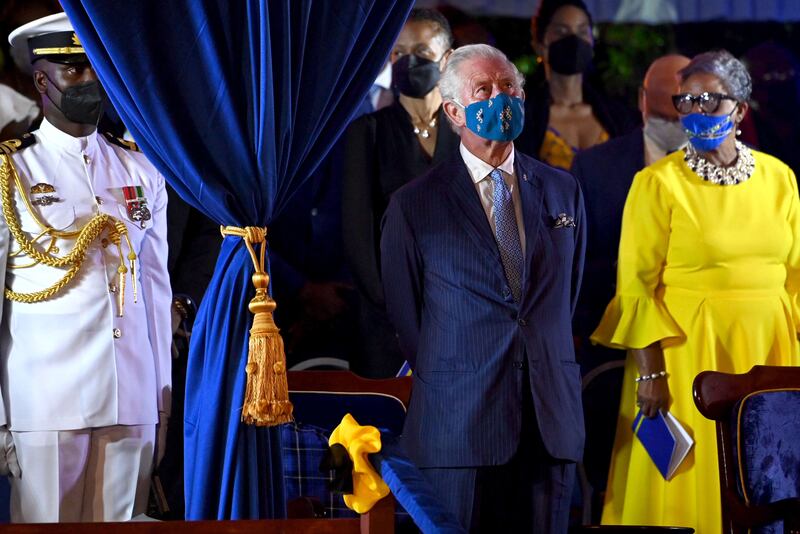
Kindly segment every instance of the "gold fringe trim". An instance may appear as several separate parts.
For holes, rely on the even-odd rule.
[[[241,419],[244,423],[259,426],[273,426],[292,421],[293,406],[289,400],[284,344],[273,318],[276,303],[268,294],[269,277],[265,268],[266,228],[249,226],[243,228],[228,226],[219,228],[223,236],[237,236],[243,239],[252,259],[255,270],[252,279],[256,294],[247,307],[254,316],[248,344],[247,381]],[[258,254],[256,254],[255,245],[260,245]]]

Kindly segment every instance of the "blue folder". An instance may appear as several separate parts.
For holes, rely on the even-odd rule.
[[[646,418],[640,410],[637,415],[632,426],[633,431],[648,453],[663,477],[667,480],[671,478],[688,453],[693,444],[693,440],[680,425],[676,419],[670,414],[661,412],[654,418]]]

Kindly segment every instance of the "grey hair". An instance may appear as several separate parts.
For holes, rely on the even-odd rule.
[[[443,99],[458,102],[465,82],[460,75],[460,66],[465,61],[479,58],[502,61],[512,69],[518,86],[522,88],[524,84],[524,78],[517,68],[507,57],[503,52],[491,46],[484,44],[473,44],[459,47],[449,56],[439,82],[439,89]]]
[[[680,81],[685,82],[692,74],[703,73],[710,74],[718,78],[731,96],[742,102],[749,100],[752,89],[752,80],[745,65],[726,50],[718,50],[702,53],[693,57],[688,65],[679,71]]]

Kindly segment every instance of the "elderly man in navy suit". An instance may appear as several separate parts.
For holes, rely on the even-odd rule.
[[[468,531],[566,533],[571,490],[584,441],[580,372],[574,356],[570,322],[579,288],[583,258],[585,227],[582,195],[576,179],[514,150],[513,140],[521,132],[524,112],[522,77],[501,51],[486,45],[471,45],[457,49],[449,59],[440,82],[445,112],[461,139],[460,150],[442,164],[394,193],[385,217],[381,246],[387,308],[414,371],[413,391],[403,435],[405,449]]]

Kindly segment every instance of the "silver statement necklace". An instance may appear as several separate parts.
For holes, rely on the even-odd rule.
[[[697,175],[704,180],[719,185],[735,185],[746,181],[752,176],[755,166],[755,161],[750,149],[736,139],[737,158],[734,165],[727,167],[721,167],[710,162],[689,145],[684,150],[684,159],[689,168]]]
[[[418,135],[423,138],[426,139],[430,137],[430,132],[428,128],[432,129],[436,127],[437,119],[435,116],[431,121],[427,123],[427,127],[422,129],[421,129],[415,125],[413,130],[414,134]]]

